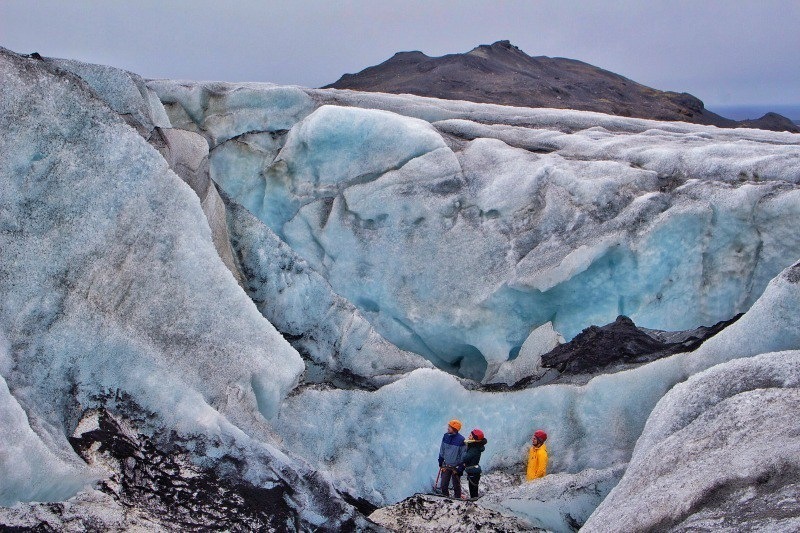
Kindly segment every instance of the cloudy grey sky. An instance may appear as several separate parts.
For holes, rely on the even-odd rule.
[[[529,54],[567,57],[585,61],[658,89],[690,92],[705,101],[707,106],[745,104],[800,104],[800,0],[736,0],[498,1],[374,0],[370,1],[140,0],[127,2],[106,0],[35,1],[0,0],[0,45],[22,53],[37,52],[47,56],[70,58],[122,67],[148,77],[238,81],[267,81],[316,87],[335,81],[341,75],[379,63],[401,50],[420,50],[432,56],[467,51],[477,45],[507,39]]]

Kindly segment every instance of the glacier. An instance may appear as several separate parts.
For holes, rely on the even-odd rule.
[[[373,529],[366,512],[428,489],[436,473],[435,457],[446,420],[456,417],[485,431],[490,443],[481,464],[512,479],[485,503],[537,526],[564,532],[585,521],[646,529],[656,523],[688,528],[731,518],[722,508],[739,497],[780,508],[780,497],[797,490],[787,477],[772,476],[766,489],[753,488],[775,461],[791,465],[791,442],[782,456],[760,445],[744,478],[719,457],[737,452],[738,424],[775,415],[763,438],[794,435],[798,427],[790,416],[798,394],[793,375],[800,339],[800,236],[795,227],[800,204],[800,138],[790,134],[656,122],[584,112],[521,108],[266,84],[150,80],[110,67],[0,52],[0,177],[0,296],[0,524],[11,527],[143,527],[167,530],[179,514],[203,505],[202,493],[168,506],[157,481],[168,476],[174,487],[200,478],[229,495],[268,494],[269,505],[247,517],[246,526],[302,530]],[[490,387],[540,375],[542,354],[593,324],[603,324],[624,313],[646,327],[678,331],[728,319],[743,311],[743,317],[695,350],[576,384],[540,385],[513,391]],[[666,480],[712,469],[729,489],[704,508],[700,482],[670,499],[648,487],[658,454],[672,453],[674,470],[658,471]],[[539,426],[548,430],[552,474],[534,484],[519,484],[530,432]],[[192,527],[233,527],[226,517],[204,517]],[[752,524],[791,529],[794,518],[769,523],[754,515]],[[722,442],[722,453],[702,439],[711,428]],[[644,491],[648,514],[632,503],[630,495]],[[672,433],[681,444],[661,449]],[[177,473],[157,470],[165,459]],[[109,438],[126,446],[104,448]],[[67,502],[59,512],[46,502]]]
[[[378,503],[392,503],[411,493],[424,491],[436,475],[438,446],[448,419],[457,418],[468,426],[481,428],[491,442],[481,460],[488,470],[521,469],[532,428],[541,427],[548,431],[549,468],[556,472],[577,472],[591,468],[600,470],[627,463],[650,414],[660,398],[676,384],[701,371],[726,361],[776,351],[796,349],[800,344],[800,284],[788,280],[800,267],[795,265],[773,280],[763,295],[742,318],[693,352],[680,354],[622,372],[597,376],[585,385],[550,385],[513,392],[484,392],[465,388],[456,378],[437,370],[421,369],[374,392],[307,389],[286,398],[276,424],[285,442],[313,463],[326,464],[342,486]],[[347,436],[348,446],[337,439],[313,438],[321,430]],[[400,445],[386,433],[403,436],[414,435]],[[314,405],[313,413],[308,412],[307,405]],[[428,457],[427,463],[418,459]]]
[[[531,331],[549,322],[568,340],[590,324],[605,324],[623,313],[649,329],[681,330],[716,323],[748,309],[773,277],[800,255],[800,237],[791,228],[799,210],[800,146],[796,136],[629,119],[579,112],[522,109],[411,97],[269,86],[163,81],[147,84],[162,98],[173,121],[209,139],[211,176],[232,198],[258,217],[329,282],[333,290],[354,304],[382,336],[401,348],[424,356],[441,368],[469,378],[490,380],[504,362],[514,358]],[[240,116],[247,99],[257,115],[270,101],[277,117],[257,130]]]

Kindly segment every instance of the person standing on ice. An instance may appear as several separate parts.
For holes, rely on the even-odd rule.
[[[464,455],[466,450],[465,439],[459,432],[462,426],[459,420],[454,419],[449,421],[447,430],[442,439],[438,460],[440,469],[441,481],[440,489],[444,496],[449,496],[449,485],[452,479],[455,498],[461,498],[461,490],[460,477],[463,472],[464,465],[463,464]]]
[[[479,481],[481,476],[481,468],[479,464],[480,458],[487,442],[483,432],[480,429],[476,428],[471,431],[468,438],[465,442],[466,446],[466,451],[464,455],[464,469],[467,475],[470,498],[477,498]]]
[[[547,438],[547,434],[542,430],[537,430],[532,438],[532,445],[529,454],[527,469],[527,481],[537,479],[545,476],[548,458],[548,454],[546,449],[545,442]]]

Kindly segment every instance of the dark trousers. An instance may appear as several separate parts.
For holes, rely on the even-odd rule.
[[[441,485],[440,487],[443,495],[449,496],[449,486],[452,480],[454,495],[457,499],[461,497],[461,490],[460,477],[453,469],[445,467],[442,471],[441,476]]]
[[[479,482],[481,475],[480,473],[476,474],[467,474],[468,485],[469,489],[470,497],[473,498],[478,498],[478,488]]]

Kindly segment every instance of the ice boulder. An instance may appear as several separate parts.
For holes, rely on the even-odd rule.
[[[533,524],[546,530],[561,533],[570,533],[580,529],[592,513],[619,481],[625,470],[625,464],[618,464],[603,470],[587,469],[575,474],[563,473],[552,474],[532,481],[498,487],[486,492],[480,500],[481,506],[498,509],[523,517]]]
[[[672,389],[658,404],[649,418],[622,479],[592,515],[582,531],[651,531],[655,530],[688,531],[707,529],[794,531],[800,526],[800,427],[796,414],[800,408],[800,350],[764,354],[719,365],[696,375]]]
[[[522,345],[516,358],[511,359],[501,364],[494,374],[484,379],[484,383],[514,385],[526,379],[541,377],[547,370],[541,366],[542,356],[555,348],[564,342],[563,337],[554,330],[551,321],[535,329],[528,337]]]

